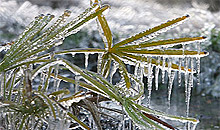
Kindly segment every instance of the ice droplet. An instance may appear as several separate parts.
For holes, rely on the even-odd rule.
[[[166,58],[164,56],[162,59],[162,82],[164,85],[165,81],[165,70]]]
[[[85,69],[89,68],[88,67],[89,54],[90,53],[84,53],[85,57]]]

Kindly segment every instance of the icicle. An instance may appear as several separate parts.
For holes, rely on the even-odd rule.
[[[116,63],[114,61],[113,63],[110,74],[110,83],[114,82],[111,80],[113,80],[113,76],[117,70],[118,68]]]
[[[72,52],[71,54],[74,59],[76,53]]]
[[[155,82],[156,90],[158,90],[158,78],[159,72],[160,68],[159,70],[160,66],[160,59],[162,58],[158,57],[157,64],[155,71]]]
[[[163,57],[162,62],[162,82],[164,85],[165,81],[165,69],[166,59],[167,58]]]
[[[194,67],[194,58],[192,56],[191,61],[191,71],[189,81],[189,86],[192,87],[193,87],[193,81]]]
[[[101,74],[101,66],[103,53],[98,53],[97,67],[97,73],[100,74]]]
[[[153,69],[152,64],[151,65],[152,60],[149,56],[148,58],[148,77],[147,75],[148,79],[148,105],[149,107],[151,98],[152,84],[152,78],[153,80],[152,69]]]
[[[173,72],[170,72],[169,81],[169,83],[168,86],[169,84],[168,89],[168,103],[170,109],[170,103],[172,91],[173,83],[175,76],[175,71],[171,71]]]
[[[187,106],[185,107],[187,107],[186,110],[186,114],[187,118],[189,114],[189,98],[190,100],[189,89],[191,88],[188,84],[189,78],[189,74],[188,70],[189,60],[188,58],[185,58],[185,93],[186,97],[185,101]]]
[[[178,70],[179,69],[178,74],[178,78],[179,88],[181,85],[181,72],[182,60],[183,59],[179,58],[179,66]]]
[[[89,53],[84,53],[85,57],[85,69],[89,68],[88,67],[88,65]]]
[[[169,58],[168,61],[168,71],[167,69],[168,75],[169,80],[170,79],[171,73],[172,59],[173,58]]]
[[[75,77],[75,93],[79,91],[79,83],[81,76],[76,74]]]

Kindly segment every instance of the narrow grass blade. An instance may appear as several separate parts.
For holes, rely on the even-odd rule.
[[[113,54],[111,55],[114,60],[119,64],[119,68],[121,71],[121,73],[124,78],[126,85],[127,88],[130,88],[131,86],[131,85],[128,73],[125,65],[116,55]]]
[[[208,52],[200,52],[198,55],[198,51],[193,51],[183,50],[185,51],[181,50],[163,50],[157,49],[151,50],[144,49],[140,50],[122,50],[127,53],[132,53],[136,55],[137,54],[143,54],[147,56],[160,56],[175,57],[203,57],[208,55]]]
[[[97,18],[98,16],[98,20],[104,33],[105,38],[104,36],[105,39],[103,39],[104,42],[107,41],[108,47],[108,49],[110,49],[112,45],[112,34],[107,22],[107,21],[104,16],[105,15],[98,15]]]
[[[165,29],[165,30],[160,32],[165,32],[166,30],[167,27],[170,27],[171,29],[172,25],[174,25],[181,22],[182,21],[188,18],[190,16],[188,15],[185,16],[181,17],[167,22],[153,28],[140,33],[135,35],[136,36],[133,36],[122,41],[114,45],[113,48],[115,49],[121,46],[134,41],[139,39],[147,35],[149,35],[157,32],[163,29]]]
[[[90,129],[87,125],[82,122],[75,116],[71,113],[69,112],[67,112],[68,117],[69,116],[83,127],[88,130],[90,130]]]
[[[173,39],[163,40],[157,41],[147,42],[141,43],[137,45],[130,45],[119,47],[118,49],[128,50],[129,49],[133,49],[142,48],[151,47],[166,46],[172,46],[181,44],[185,43],[183,44],[187,44],[194,43],[196,41],[201,41],[205,39],[205,37],[193,37],[191,38],[185,38]]]

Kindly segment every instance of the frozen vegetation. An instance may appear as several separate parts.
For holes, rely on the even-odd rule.
[[[220,96],[218,94],[219,88],[216,82],[212,83],[205,81],[211,79],[210,71],[220,65],[215,64],[213,68],[205,69],[206,64],[204,68],[200,69],[200,58],[209,55],[204,50],[211,45],[211,38],[213,29],[218,27],[219,13],[212,13],[197,6],[196,8],[187,7],[181,10],[177,7],[168,10],[167,8],[159,4],[151,2],[130,0],[116,1],[108,1],[109,6],[92,5],[94,7],[87,9],[83,14],[82,12],[91,5],[87,0],[78,1],[76,6],[70,6],[67,12],[65,9],[53,9],[47,6],[37,6],[27,2],[20,4],[15,1],[1,1],[0,7],[1,29],[0,36],[3,43],[1,50],[6,53],[1,63],[1,96],[3,97],[1,106],[7,110],[7,106],[15,112],[11,113],[5,113],[1,117],[12,117],[17,120],[7,119],[5,127],[12,129],[19,126],[20,130],[23,126],[33,129],[37,128],[60,129],[64,129],[76,122],[80,124],[71,128],[82,127],[86,129],[102,129],[99,115],[106,115],[111,111],[118,111],[117,114],[109,114],[110,117],[119,118],[119,122],[115,121],[119,128],[117,129],[152,128],[164,129],[167,128],[174,129],[178,123],[171,126],[163,121],[172,120],[185,124],[184,129],[195,129],[199,121],[189,117],[189,109],[191,93],[193,86],[201,85],[203,89],[208,84],[213,86],[215,91],[210,89],[207,91],[215,96]],[[168,115],[151,109],[151,95],[155,85],[156,90],[160,89],[160,83],[167,83],[167,100],[169,107],[170,105],[174,79],[178,82],[180,86],[185,86],[186,117]],[[85,35],[93,35],[94,39],[99,39],[92,41],[88,38],[83,38],[77,46],[84,49],[75,48],[64,50],[65,38],[78,32],[81,28]],[[42,101],[46,103],[50,111],[45,107],[43,117],[39,117],[30,113],[24,114],[28,109],[28,105],[35,108],[37,112],[39,106],[33,105],[40,102],[44,105]],[[79,67],[64,59],[69,53],[74,59],[81,54],[84,65]],[[94,54],[97,57],[96,64],[97,73],[89,71],[90,64],[89,60]],[[69,94],[69,90],[62,89],[62,82],[74,83],[74,90],[70,91],[75,94]],[[19,109],[13,106],[14,104],[10,102],[6,102],[5,97],[10,101],[15,101],[24,102],[23,108]],[[78,106],[84,108],[81,117],[80,115],[78,120],[74,112]],[[147,77],[146,92],[146,97],[143,94],[144,88],[143,77]],[[15,42],[5,43],[21,34]],[[8,93],[5,93],[7,86],[11,86]],[[18,117],[22,117],[21,123],[17,122]],[[91,43],[94,48],[87,49]],[[24,27],[31,23],[23,32]],[[23,85],[25,87],[20,90],[19,87]],[[146,104],[141,101],[146,98]],[[52,48],[61,45],[61,48]],[[210,54],[217,57],[219,54]],[[39,121],[39,123],[28,123],[31,122]],[[42,30],[45,26],[50,28]],[[37,35],[41,30],[43,34]],[[54,15],[59,17],[54,20]],[[104,45],[100,44],[103,39]],[[103,17],[98,15],[103,13]],[[162,22],[165,24],[158,26]],[[65,43],[70,43],[73,41],[68,41]],[[32,87],[37,90],[32,91]],[[18,95],[24,91],[23,95]],[[30,103],[28,97],[32,99]],[[38,15],[42,13],[47,15]],[[202,75],[200,80],[200,71]],[[27,98],[27,101],[21,101]],[[109,102],[110,98],[113,102]]]

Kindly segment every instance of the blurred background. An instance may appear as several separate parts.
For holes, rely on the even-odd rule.
[[[108,22],[114,37],[114,43],[127,37],[157,25],[168,20],[188,14],[192,17],[183,24],[157,37],[156,40],[161,39],[200,36],[206,36],[208,40],[201,44],[201,49],[209,52],[210,55],[201,59],[201,84],[197,85],[193,88],[190,109],[190,116],[197,118],[201,121],[198,125],[197,129],[220,129],[220,50],[220,0],[102,0],[102,4],[109,4],[111,8],[106,16]],[[50,13],[59,16],[64,10],[69,9],[72,13],[72,17],[75,17],[91,5],[89,0],[0,0],[0,45],[15,40],[19,34],[23,31],[26,25],[36,16],[42,13],[45,14]],[[152,107],[172,114],[184,116],[186,108],[185,101],[185,94],[183,85],[178,88],[178,83],[174,83],[170,110],[167,106],[167,83],[161,84],[159,90],[152,93]],[[92,22],[78,33],[65,39],[64,44],[54,50],[82,47],[80,48],[95,47],[102,48],[102,41],[97,30],[96,23]],[[79,65],[84,65],[79,59],[72,61]],[[90,59],[90,66],[91,71],[94,67],[95,63]],[[190,50],[195,49],[195,45],[190,45],[186,48]],[[2,57],[4,56],[5,52],[3,51],[0,55]]]

